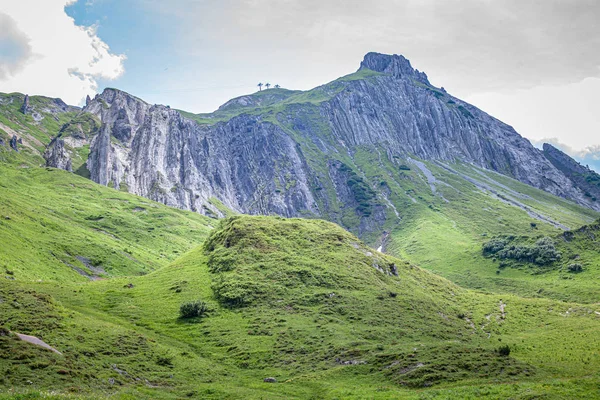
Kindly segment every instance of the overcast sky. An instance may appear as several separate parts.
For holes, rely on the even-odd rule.
[[[268,82],[292,89],[309,89],[356,70],[364,54],[370,51],[404,54],[418,70],[425,71],[434,85],[443,86],[452,94],[472,103],[514,127],[519,133],[537,143],[546,140],[562,144],[571,154],[592,159],[600,142],[600,1],[594,0],[301,0],[0,0],[0,92],[15,91],[59,97],[72,104],[80,104],[88,93],[92,95],[107,86],[118,87],[147,100],[194,112],[210,112],[230,98],[255,91],[258,81]]]

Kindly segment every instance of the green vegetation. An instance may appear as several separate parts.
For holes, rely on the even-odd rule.
[[[184,117],[194,120],[202,125],[212,125],[221,122],[226,122],[235,117],[244,114],[266,116],[275,115],[289,109],[288,107],[300,104],[307,105],[317,105],[332,98],[346,88],[348,82],[375,78],[384,74],[364,68],[352,74],[347,75],[329,83],[307,91],[299,91],[276,88],[261,91],[245,96],[231,100],[215,112],[206,114],[195,114],[184,111],[178,110]]]
[[[511,243],[514,237],[508,237],[504,239],[496,238],[484,244],[483,249],[484,255],[491,257],[497,257],[502,260],[509,259],[541,265],[547,265],[560,259],[561,255],[556,249],[555,245],[551,238],[547,237],[540,238],[532,245],[516,245]]]
[[[350,189],[355,202],[358,204],[356,211],[361,215],[367,217],[371,215],[373,203],[376,197],[375,192],[349,167],[342,162],[338,170],[346,175],[347,179],[346,183]]]
[[[51,390],[56,398],[101,398],[108,395],[118,398],[345,398],[499,398],[542,394],[548,398],[590,398],[595,392],[600,364],[597,333],[600,322],[591,308],[574,304],[470,292],[408,263],[373,251],[345,230],[325,221],[238,216],[221,221],[204,243],[152,274],[83,282],[48,283],[0,280],[0,325],[5,333],[0,339],[2,388],[12,388],[0,398],[21,398],[16,392],[35,398]],[[178,318],[181,305],[189,302],[211,308],[208,318]],[[62,356],[19,340],[7,330],[36,336],[62,352]],[[263,382],[266,377],[276,377],[276,384]],[[229,302],[242,293],[243,302]]]
[[[203,317],[206,313],[208,308],[205,302],[200,300],[196,300],[198,301],[186,302],[182,303],[180,307],[180,317],[186,319],[198,317]]]
[[[0,267],[12,271],[11,276],[18,280],[86,281],[98,277],[144,274],[161,267],[189,249],[203,239],[208,233],[210,220],[195,213],[173,209],[146,199],[106,188],[88,180],[61,170],[36,168],[14,168],[0,163]]]
[[[98,120],[71,109],[52,116],[53,99],[32,97],[32,104],[44,119],[17,113],[23,95],[3,95],[0,104],[0,135],[6,140],[12,130],[22,133],[26,142],[19,153],[0,148],[0,399],[35,398],[317,398],[321,399],[584,398],[596,397],[600,378],[598,286],[600,282],[599,214],[501,175],[461,163],[421,162],[414,157],[392,156],[384,146],[357,146],[350,154],[320,117],[319,104],[350,88],[348,81],[378,79],[379,73],[364,69],[307,92],[269,88],[207,115],[183,114],[203,124],[214,124],[244,113],[278,125],[300,145],[304,158],[315,173],[309,183],[319,208],[331,210],[326,216],[386,252],[376,252],[343,228],[326,221],[235,215],[215,197],[208,200],[213,219],[164,206],[120,191],[103,187],[81,177],[58,170],[39,168],[43,146],[62,128],[63,138],[90,138],[98,129]],[[71,147],[75,171],[85,177],[88,145]],[[425,85],[424,89],[465,115],[470,112],[439,89]],[[16,333],[36,336],[60,351],[62,355],[19,340]],[[322,152],[316,140],[301,132],[310,132],[338,150],[332,160]],[[352,196],[346,205],[337,200],[336,184]],[[290,178],[276,184],[279,191],[287,191],[296,183]],[[335,182],[324,178],[336,174]]]
[[[8,94],[0,93],[0,127],[3,133],[3,137],[11,136],[16,133],[22,136],[29,146],[22,146],[28,148],[27,152],[36,151],[40,153],[44,152],[44,147],[60,129],[63,125],[71,120],[78,112],[77,108],[67,106],[66,113],[54,99],[42,96],[32,96],[29,98],[30,104],[30,110],[28,114],[23,114],[20,110],[24,100],[24,95],[19,93],[14,93]]]

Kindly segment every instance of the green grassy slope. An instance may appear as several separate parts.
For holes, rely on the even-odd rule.
[[[366,232],[360,237],[375,248],[381,246],[386,253],[403,258],[445,277],[462,286],[490,292],[511,293],[529,297],[546,297],[555,299],[591,303],[596,301],[593,282],[584,282],[585,274],[566,280],[555,274],[534,274],[526,270],[502,269],[498,275],[498,264],[482,255],[482,245],[492,237],[499,235],[512,235],[553,236],[561,234],[566,229],[576,229],[597,219],[600,214],[502,175],[461,163],[444,164],[424,161],[409,157],[388,159],[384,148],[363,147],[358,149],[351,159],[343,159],[370,188],[379,192],[372,204],[387,205],[387,220],[383,227],[384,235]],[[356,215],[342,216],[342,223],[347,227],[357,226]],[[591,249],[590,260],[600,260],[598,249]]]
[[[18,93],[0,93],[0,137],[7,143],[14,134],[25,142],[18,147],[21,152],[21,161],[32,163],[36,165],[45,164],[42,157],[45,147],[64,125],[77,115],[80,111],[75,107],[63,106],[54,99],[43,96],[30,96],[30,109],[28,114],[22,114],[21,109],[25,95]]]
[[[165,265],[205,238],[213,220],[194,213],[173,209],[143,198],[109,189],[73,174],[61,170],[36,168],[17,168],[0,164],[0,274],[19,280],[87,281],[94,276],[103,277],[144,274]]]
[[[592,224],[554,236],[545,236],[536,234],[535,230],[528,235],[500,235],[485,243],[482,250],[489,264],[490,259],[496,268],[496,275],[525,276],[539,287],[536,296],[555,297],[566,300],[591,303],[597,303],[600,298],[599,288],[600,256],[600,247],[597,236],[600,229],[600,220]]]
[[[482,245],[495,235],[508,235],[555,236],[563,232],[555,223],[567,228],[575,229],[598,218],[597,213],[495,173],[460,164],[451,165],[452,169],[489,185],[489,189],[483,189],[438,165],[427,162],[428,167],[438,181],[435,195],[424,196],[425,190],[411,187],[417,179],[399,181],[404,188],[409,187],[418,204],[404,203],[408,206],[403,209],[402,222],[390,232],[385,250],[391,254],[399,255],[455,282],[465,287],[500,293],[513,293],[529,297],[542,297],[590,303],[597,301],[594,292],[594,284],[579,276],[566,280],[559,273],[541,274],[529,270],[503,269],[498,273],[498,263],[482,256]],[[590,260],[600,260],[598,249],[591,249]],[[526,209],[507,203],[505,199],[517,200]],[[408,173],[424,177],[414,166]],[[551,223],[535,218],[534,214],[555,222]],[[420,205],[426,200],[430,205],[428,211]]]
[[[68,393],[81,398],[245,398],[328,398],[530,398],[539,394],[547,398],[591,398],[597,391],[600,343],[595,333],[600,326],[598,308],[512,296],[486,295],[468,291],[406,262],[378,253],[341,228],[323,221],[239,216],[224,220],[204,243],[167,266],[147,275],[88,282],[41,283],[0,280],[0,327],[37,336],[64,353],[63,357],[16,340],[12,335],[0,337],[2,388],[34,397],[51,390],[59,398]],[[178,310],[182,302],[199,299],[207,303],[209,311],[203,318],[179,319]],[[497,352],[505,344],[511,349],[509,356]],[[264,383],[263,377],[275,377],[278,383]]]

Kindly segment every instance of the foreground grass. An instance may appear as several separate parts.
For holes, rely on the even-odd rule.
[[[336,225],[322,221],[240,216],[224,220],[205,242],[167,266],[147,275],[77,283],[26,283],[6,280],[1,282],[0,325],[18,332],[35,334],[64,353],[62,357],[7,336],[0,337],[2,380],[5,398],[183,398],[264,398],[375,399],[512,398],[593,398],[597,393],[600,342],[596,334],[600,324],[598,308],[548,300],[481,294],[464,289],[408,263],[376,252]],[[205,318],[179,319],[179,304],[192,299],[207,302],[209,311]],[[497,353],[502,344],[512,349],[508,357]],[[277,383],[263,383],[265,377],[276,377]],[[50,386],[55,395],[46,394]]]

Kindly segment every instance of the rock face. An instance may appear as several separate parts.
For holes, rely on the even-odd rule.
[[[177,207],[219,215],[220,211],[212,199],[217,199],[228,207],[245,213],[276,214],[287,216],[295,216],[305,212],[318,215],[303,159],[294,141],[278,125],[260,122],[260,118],[242,115],[222,124],[210,127],[203,126],[183,117],[179,112],[160,105],[152,106],[119,90],[107,90],[84,110],[99,116],[103,123],[100,133],[93,139],[87,166],[94,181],[119,188],[125,186],[131,192]]]
[[[358,72],[307,92],[273,89],[231,100],[214,113],[197,122],[166,106],[149,104],[120,90],[107,89],[88,103],[83,111],[97,116],[102,123],[98,133],[91,139],[87,167],[93,180],[174,206],[211,215],[222,215],[220,203],[236,211],[251,214],[275,214],[285,216],[319,216],[339,223],[352,217],[358,233],[376,230],[382,226],[392,205],[381,200],[387,195],[366,178],[356,158],[360,151],[378,153],[380,160],[395,164],[411,157],[444,162],[460,161],[499,172],[536,187],[596,209],[600,209],[571,178],[558,168],[512,128],[470,105],[431,85],[425,73],[415,70],[405,57],[369,53],[365,57]],[[55,141],[51,159],[66,166],[60,141]]]
[[[14,135],[13,135],[9,143],[11,148],[16,151],[18,152],[18,141],[16,136]]]
[[[29,96],[26,94],[24,98],[23,105],[22,103],[21,111],[23,114],[27,114],[30,108],[29,103]]]
[[[43,156],[46,160],[46,165],[51,167],[63,169],[72,172],[72,163],[71,158],[69,154],[66,150],[64,140],[59,137],[56,137],[51,141],[46,150]]]
[[[585,196],[595,201],[594,199],[600,199],[600,175],[588,168],[580,164],[569,156],[550,144],[544,143],[543,146],[543,152],[546,158],[559,170],[571,180],[580,188],[585,191]]]

